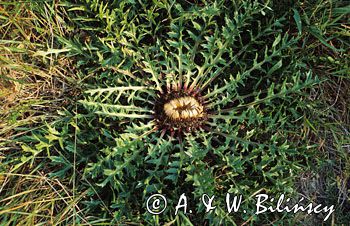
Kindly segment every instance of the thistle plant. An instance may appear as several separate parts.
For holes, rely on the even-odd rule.
[[[86,31],[91,37],[87,38],[60,39],[67,51],[78,59],[78,68],[84,77],[86,90],[79,102],[85,108],[80,108],[80,118],[76,152],[82,157],[81,165],[84,169],[84,177],[94,180],[100,194],[108,194],[104,201],[110,204],[116,221],[135,220],[135,216],[142,214],[144,223],[159,221],[145,211],[145,199],[153,193],[168,194],[170,206],[161,218],[163,223],[174,220],[174,207],[180,194],[186,192],[196,200],[204,193],[221,196],[226,192],[239,193],[248,197],[257,192],[266,191],[273,193],[293,191],[293,178],[307,162],[308,148],[301,142],[300,127],[303,123],[303,112],[307,107],[303,100],[303,91],[313,86],[318,81],[293,54],[299,38],[291,35],[283,27],[285,18],[275,18],[268,13],[272,10],[267,6],[258,2],[237,2],[215,1],[211,3],[193,4],[170,2],[137,3],[133,1],[119,3],[87,0],[78,4],[65,5],[72,11],[79,10],[82,16],[74,22],[78,28]],[[246,216],[228,216],[222,208],[215,209],[215,214],[202,217],[198,214],[189,218],[198,222],[205,220],[212,224],[221,224],[225,222],[243,222],[253,213],[252,202],[246,202],[247,209],[251,209]],[[88,207],[94,209],[103,204],[91,200],[86,202]],[[205,207],[199,203],[193,203],[197,213],[202,213]],[[85,143],[96,142],[91,146]]]

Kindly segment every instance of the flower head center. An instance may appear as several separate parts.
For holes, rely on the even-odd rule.
[[[169,101],[169,102],[165,103],[163,109],[167,117],[168,117],[172,120],[176,121],[177,120],[184,120],[188,119],[199,118],[203,116],[203,106],[193,97],[189,96],[185,96],[185,97],[176,98]]]

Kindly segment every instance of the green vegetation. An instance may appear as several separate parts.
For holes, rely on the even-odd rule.
[[[67,0],[63,1],[12,1],[0,2],[0,103],[0,222],[4,225],[117,225],[121,224],[142,225],[271,225],[320,224],[326,214],[286,213],[255,214],[255,195],[262,192],[276,197],[283,193],[297,201],[302,197],[315,204],[335,205],[335,212],[326,223],[330,225],[347,224],[350,220],[350,131],[349,8],[344,2],[320,0],[310,1],[140,1]],[[199,121],[184,120],[180,123],[164,123],[165,116],[160,117],[164,103],[175,96],[194,96],[204,106],[205,116]],[[156,192],[168,197],[168,209],[156,217],[148,213],[145,206],[147,198]],[[243,195],[245,200],[240,208],[248,211],[228,214],[224,202],[226,192]],[[192,213],[175,215],[175,207],[182,192],[187,195]],[[211,213],[205,213],[205,206],[199,201],[203,193],[215,195],[218,207]],[[191,125],[191,131],[183,131],[187,124]]]

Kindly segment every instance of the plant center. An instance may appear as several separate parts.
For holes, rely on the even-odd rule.
[[[184,120],[196,118],[199,118],[203,116],[203,106],[194,98],[189,96],[185,96],[185,97],[176,98],[169,101],[169,102],[165,103],[163,109],[167,117],[171,118],[170,119],[175,121],[180,120]]]

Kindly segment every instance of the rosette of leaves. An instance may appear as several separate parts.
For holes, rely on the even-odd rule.
[[[255,216],[252,199],[243,203],[246,214],[227,214],[226,207],[223,202],[210,214],[205,214],[204,207],[199,201],[202,194],[214,195],[224,202],[226,192],[241,194],[247,199],[260,192],[280,193],[293,191],[293,177],[304,168],[310,153],[301,140],[300,128],[304,122],[303,115],[306,108],[303,92],[314,85],[317,81],[292,54],[297,45],[298,38],[289,34],[284,29],[285,18],[273,18],[269,7],[256,1],[248,2],[232,2],[220,1],[197,3],[158,1],[147,3],[127,1],[109,3],[95,0],[66,5],[70,12],[79,15],[72,23],[76,28],[84,31],[84,37],[78,36],[71,39],[60,39],[68,53],[76,57],[86,90],[80,101],[76,151],[81,158],[78,166],[83,168],[83,176],[89,179],[104,203],[108,203],[108,213],[100,200],[94,199],[85,202],[90,210],[104,209],[95,212],[105,217],[110,212],[116,222],[132,221],[163,224],[177,219],[198,224],[239,224],[248,220],[262,223],[280,218],[276,216]],[[177,122],[163,123],[168,119],[162,110],[171,99],[187,96],[197,98],[205,112],[205,116],[195,123],[190,119]],[[168,197],[168,209],[158,217],[148,214],[145,207],[146,200],[152,193],[161,193]],[[182,192],[189,196],[189,207],[195,214],[174,216],[174,208]],[[183,130],[188,123],[191,130]]]

